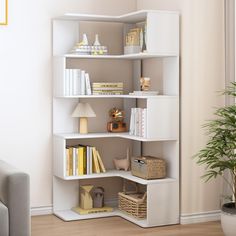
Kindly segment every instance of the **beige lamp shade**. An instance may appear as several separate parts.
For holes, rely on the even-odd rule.
[[[87,118],[90,117],[96,117],[96,115],[92,108],[91,107],[88,103],[78,103],[72,114],[72,117],[78,117],[80,118],[79,123],[79,132],[82,134],[87,134],[88,132],[88,122]]]
[[[72,117],[96,117],[96,115],[92,108],[91,107],[88,103],[78,103],[72,114]]]

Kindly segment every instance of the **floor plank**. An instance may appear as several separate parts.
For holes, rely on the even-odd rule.
[[[129,235],[134,236],[143,236],[141,235],[150,236],[207,236],[223,236],[223,233],[221,229],[220,222],[210,222],[197,224],[185,225],[177,225],[161,227],[156,227],[144,229],[123,219],[119,217],[113,217],[97,219],[68,222],[65,222],[56,217],[52,215],[48,215],[44,216],[32,216],[32,236],[99,236],[125,236]]]

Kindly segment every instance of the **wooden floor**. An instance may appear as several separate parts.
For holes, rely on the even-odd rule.
[[[197,236],[223,236],[223,234],[220,226],[220,222],[211,222],[198,224],[184,225],[178,225],[161,227],[157,227],[144,229],[129,222],[119,217],[113,217],[97,219],[68,222],[65,222],[52,215],[48,215],[46,216],[36,216],[32,217],[32,236],[126,236],[130,235],[135,236]]]

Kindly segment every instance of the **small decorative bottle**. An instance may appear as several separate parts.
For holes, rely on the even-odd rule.
[[[101,43],[100,45],[98,34],[95,35],[95,40],[93,45],[96,46],[101,46]]]
[[[83,46],[87,46],[88,44],[88,39],[86,34],[83,34],[83,38],[82,43]]]

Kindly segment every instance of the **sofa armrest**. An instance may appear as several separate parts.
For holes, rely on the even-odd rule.
[[[10,236],[30,236],[30,207],[29,178],[28,174],[22,172],[14,168],[8,164],[3,161],[0,161],[0,201],[8,208],[9,216],[9,228]]]

